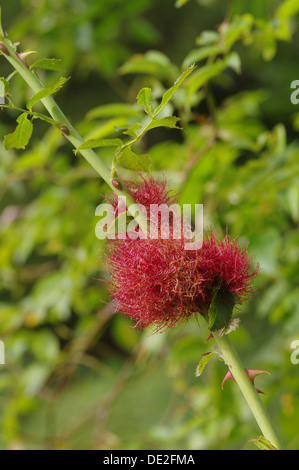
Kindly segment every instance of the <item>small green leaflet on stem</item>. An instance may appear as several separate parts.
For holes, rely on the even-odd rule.
[[[203,355],[203,356],[196,368],[196,369],[195,373],[196,377],[202,376],[201,375],[205,367],[210,360],[210,359],[216,355],[217,355],[216,352],[209,352],[204,354]]]
[[[259,436],[258,438],[250,440],[249,442],[253,442],[260,450],[278,450],[272,443],[263,436]]]
[[[76,149],[74,151],[75,155],[82,150],[87,149],[92,149],[102,147],[120,147],[122,146],[122,142],[119,138],[116,138],[112,139],[91,139],[84,142]]]
[[[133,124],[127,128],[126,129],[123,133],[124,134],[131,136],[135,138],[138,137],[138,131],[142,128],[142,124],[138,122],[134,124]]]
[[[209,327],[210,331],[216,331],[221,330],[227,328],[230,322],[232,314],[233,309],[235,305],[235,299],[234,295],[230,291],[221,289],[218,285],[214,290],[214,295],[210,305],[208,314],[209,316]]]
[[[33,70],[38,68],[43,69],[55,71],[59,71],[63,70],[62,61],[61,59],[51,58],[43,58],[45,59],[40,59],[35,62],[30,66],[30,70]]]
[[[27,113],[22,113],[17,119],[18,124],[14,132],[5,136],[4,141],[4,146],[5,150],[9,150],[14,148],[19,149],[24,149],[28,143],[32,134],[33,130],[33,126],[32,121],[28,120]]]
[[[39,101],[54,94],[55,93],[69,80],[69,77],[60,77],[57,83],[51,86],[47,87],[44,88],[35,94],[28,102],[26,106],[29,111],[31,111],[33,106]]]
[[[11,90],[10,85],[8,80],[3,77],[0,77],[0,82],[4,83],[3,84],[4,92],[5,96],[7,94],[11,94]]]
[[[159,127],[165,127],[177,129],[183,129],[178,126],[177,127],[177,122],[181,119],[175,116],[167,116],[159,119],[155,119],[147,126],[147,130],[150,130]]]
[[[133,152],[130,147],[124,147],[120,152],[116,154],[115,161],[116,166],[120,166],[123,168],[134,171],[149,171],[151,167],[151,159],[149,154],[145,154],[139,155]]]
[[[239,326],[240,322],[240,318],[231,318],[226,326],[218,331],[219,336],[223,336],[223,335],[231,333],[231,332],[236,330]]]
[[[148,115],[152,117],[152,113],[151,104],[153,100],[152,94],[152,90],[150,88],[146,87],[140,90],[137,96],[137,102],[139,106],[144,108],[144,110]]]

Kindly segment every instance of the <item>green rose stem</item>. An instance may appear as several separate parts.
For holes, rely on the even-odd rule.
[[[260,399],[257,392],[248,377],[241,363],[239,358],[230,341],[226,336],[220,336],[214,331],[213,336],[220,349],[225,360],[233,376],[245,398],[265,438],[269,440],[278,450],[283,448],[272,425],[263,404]],[[109,168],[92,149],[81,149],[80,153],[113,190],[116,194],[124,200],[125,196],[128,209],[130,204],[135,204],[131,197],[123,190],[119,188],[118,182],[113,179]],[[52,118],[61,124],[61,129],[66,138],[71,142],[76,149],[85,141],[71,124],[51,95],[40,100],[43,104]],[[11,64],[14,68],[22,77],[33,91],[37,93],[45,88],[43,84],[40,80],[19,58],[10,44],[5,38],[1,38],[1,42],[5,46],[7,53],[2,54]],[[141,212],[137,217],[134,211],[133,217],[144,231],[146,227],[146,221]]]
[[[92,149],[81,149],[80,153],[94,169],[105,181],[113,190],[117,196],[121,197],[126,203],[128,210],[130,210],[130,205],[136,209],[136,203],[124,190],[120,189],[122,187],[116,179],[115,181],[115,176],[111,176],[111,170]],[[56,121],[61,124],[61,129],[64,135],[73,145],[77,149],[84,141],[69,121],[52,96],[48,96],[41,99],[41,101],[52,118]],[[44,89],[45,87],[36,74],[35,74],[22,62],[9,42],[4,38],[0,38],[0,42],[5,46],[7,53],[2,54],[10,63],[14,68],[22,77],[33,91],[37,93]],[[132,214],[142,230],[146,232],[147,222],[141,211],[136,215],[135,209]]]
[[[213,336],[218,346],[227,365],[247,402],[265,438],[274,446],[281,451],[283,447],[271,422],[267,412],[254,386],[247,375],[239,357],[235,349],[227,335],[220,336],[217,332],[213,332]]]

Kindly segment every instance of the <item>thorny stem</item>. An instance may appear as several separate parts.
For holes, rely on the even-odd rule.
[[[267,412],[254,386],[247,375],[239,357],[235,349],[227,335],[220,336],[217,332],[213,332],[213,336],[221,352],[226,363],[241,391],[250,408],[252,413],[256,420],[265,438],[271,442],[277,449],[282,450],[283,446],[280,441],[279,437],[274,429]]]
[[[80,153],[94,169],[114,191],[117,195],[126,201],[127,207],[130,211],[130,205],[135,205],[135,201],[130,197],[126,191],[117,188],[113,183],[113,178],[110,169],[92,149],[81,149]],[[10,63],[14,68],[22,77],[32,90],[37,93],[46,88],[36,74],[35,74],[20,60],[15,51],[8,41],[4,37],[0,40],[4,45],[8,53],[3,55]],[[73,145],[77,149],[84,141],[84,140],[72,125],[61,109],[51,95],[41,100],[50,115],[53,119],[61,124],[61,128],[67,128],[68,132],[63,134]],[[138,224],[143,231],[147,230],[146,221],[141,211],[137,216],[135,210],[132,214]]]
[[[220,336],[214,331],[213,336],[221,351],[224,358],[248,404],[265,438],[269,440],[277,449],[283,449],[280,441],[273,427],[263,404],[248,377],[237,354],[230,341],[226,336]],[[67,139],[71,142],[76,149],[85,141],[72,125],[51,95],[41,100],[43,104],[53,119],[68,129],[68,135],[64,134]],[[2,54],[11,64],[14,68],[22,77],[34,92],[37,93],[45,88],[43,84],[37,76],[31,70],[26,67],[18,57],[8,41],[3,38],[0,40],[6,47],[8,54]],[[125,191],[116,188],[113,184],[110,169],[92,149],[83,149],[80,153],[113,190],[118,196],[127,198],[127,204],[135,203]],[[143,229],[145,228],[145,222],[140,212],[140,215],[132,214]]]

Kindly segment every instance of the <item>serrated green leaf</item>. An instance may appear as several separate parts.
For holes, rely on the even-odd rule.
[[[10,86],[9,81],[4,78],[5,77],[0,77],[0,81],[3,85],[1,86],[4,88],[2,88],[4,92],[4,94],[11,94],[11,90]],[[0,95],[1,97],[1,92]]]
[[[94,139],[88,140],[80,145],[76,150],[75,153],[76,154],[80,151],[84,149],[92,149],[100,147],[119,147],[122,145],[122,141],[120,139],[116,138],[114,139]]]
[[[51,86],[44,88],[33,96],[28,102],[26,106],[29,111],[31,111],[33,106],[39,101],[47,97],[52,95],[58,91],[69,79],[69,78],[64,77],[60,77],[60,78],[57,83]]]
[[[149,171],[151,166],[151,157],[147,154],[139,155],[133,152],[130,147],[125,147],[121,153],[117,155],[116,162],[117,164],[126,169],[136,171]]]
[[[210,360],[210,359],[216,355],[216,353],[210,352],[206,354],[205,354],[200,361],[197,366],[195,374],[198,378],[201,375],[205,367]]]
[[[27,119],[27,113],[23,113],[18,117],[17,122],[18,124],[14,132],[5,136],[4,141],[4,146],[5,150],[14,149],[12,148],[19,149],[24,149],[28,143],[32,134],[33,128],[32,122]]]
[[[62,60],[61,59],[51,58],[45,58],[35,61],[30,67],[31,70],[38,68],[56,71],[63,70]]]
[[[191,74],[196,67],[195,65],[192,65],[184,71],[176,81],[173,86],[164,93],[160,104],[156,109],[153,114],[153,117],[156,117],[162,110],[170,100],[171,99],[173,95],[180,86],[185,79]]]
[[[177,123],[180,118],[179,118],[175,116],[168,116],[160,119],[156,119],[151,122],[147,127],[147,130],[153,129],[159,127],[164,127],[180,129],[181,128],[177,126]]]
[[[142,124],[138,122],[132,125],[127,128],[126,129],[123,133],[127,135],[134,136],[132,137],[136,137],[138,136],[138,132],[137,131],[142,128]]]
[[[233,309],[235,305],[235,297],[230,291],[221,289],[217,287],[214,292],[214,295],[208,312],[209,318],[209,329],[212,331],[217,331],[227,327],[230,321],[232,314]]]
[[[144,110],[148,115],[152,116],[152,110],[150,105],[153,100],[152,94],[152,90],[150,88],[146,87],[143,87],[139,92],[137,96],[137,102],[139,106],[144,108]]]

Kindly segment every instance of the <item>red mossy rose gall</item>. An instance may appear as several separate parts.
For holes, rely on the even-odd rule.
[[[107,265],[110,276],[110,293],[114,300],[117,309],[134,320],[136,327],[141,328],[151,325],[157,330],[162,330],[189,319],[192,314],[207,314],[216,288],[234,295],[237,302],[243,302],[252,292],[252,282],[257,273],[258,267],[254,268],[247,249],[240,246],[227,235],[223,241],[211,233],[204,240],[201,249],[195,250],[185,250],[185,238],[176,239],[170,234],[169,238],[121,239],[109,240],[107,254]],[[148,212],[151,204],[171,204],[178,199],[177,195],[169,192],[165,181],[159,182],[149,177],[136,184],[129,184],[130,194],[136,202],[145,206]],[[117,208],[112,199],[111,203],[114,209]]]
[[[224,292],[229,292],[235,295],[236,303],[240,303],[250,297],[253,292],[253,280],[258,271],[258,265],[254,268],[253,263],[248,251],[248,247],[244,248],[240,246],[237,242],[231,239],[228,235],[222,240],[214,234],[210,232],[204,241],[200,250],[200,261],[198,271],[202,281],[201,298],[198,299],[198,304],[200,308],[200,313],[205,314],[209,307],[215,288],[218,288]]]

